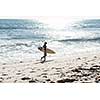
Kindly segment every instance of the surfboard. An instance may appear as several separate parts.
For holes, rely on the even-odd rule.
[[[47,47],[46,52],[50,54],[55,54],[55,51],[52,50],[48,48]],[[38,47],[38,51],[39,50],[43,52],[44,52],[44,48],[42,47]]]

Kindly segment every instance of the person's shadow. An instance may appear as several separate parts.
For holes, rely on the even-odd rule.
[[[48,60],[44,62],[42,62],[40,61],[33,64],[39,64],[40,63],[44,64],[45,63],[55,61],[53,60]]]

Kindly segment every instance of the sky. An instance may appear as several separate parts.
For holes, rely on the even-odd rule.
[[[30,18],[34,16],[82,16],[80,17],[89,16],[100,16],[99,10],[100,6],[100,1],[98,0],[0,0],[0,17],[7,17],[11,18],[12,16],[12,18],[17,17],[21,18],[26,17]]]

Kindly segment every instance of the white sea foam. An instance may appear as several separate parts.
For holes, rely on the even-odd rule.
[[[46,41],[48,42],[47,47],[52,49],[57,52],[56,53],[55,55],[47,55],[51,58],[52,57],[59,57],[72,53],[82,51],[89,51],[97,49],[98,51],[100,48],[100,31],[98,27],[100,26],[99,21],[100,23],[100,20],[94,19],[77,22],[73,22],[76,20],[69,20],[65,18],[63,19],[60,18],[56,19],[49,18],[49,20],[40,18],[40,21],[38,18],[38,21],[30,20],[17,20],[12,19],[0,20],[0,62],[15,61],[19,61],[23,59],[40,59],[40,58],[43,54],[42,52],[38,51],[37,47],[43,45],[44,41]]]

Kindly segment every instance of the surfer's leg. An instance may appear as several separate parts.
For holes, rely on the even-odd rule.
[[[44,60],[42,62],[43,64],[46,60],[46,56],[43,56]]]
[[[46,60],[46,56],[44,56],[44,63]]]
[[[44,57],[41,57],[41,61],[43,58]]]
[[[44,56],[40,58],[42,59],[41,60],[45,57]]]
[[[46,60],[46,56],[42,56],[44,57],[41,57],[41,63],[44,63]],[[42,59],[43,59],[43,60],[42,61]]]
[[[42,61],[42,60],[44,57],[45,56],[41,57],[41,61],[43,62],[45,60]]]

